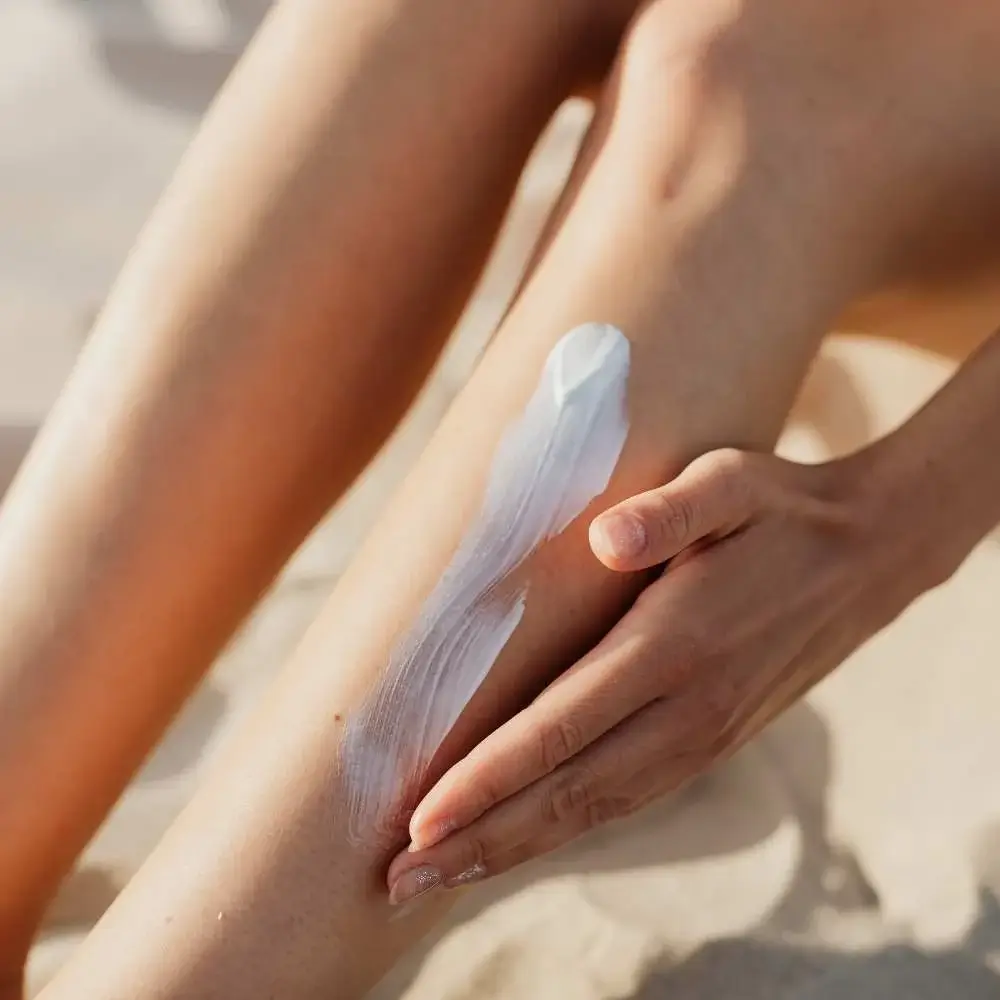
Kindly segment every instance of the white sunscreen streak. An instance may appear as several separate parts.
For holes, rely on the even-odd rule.
[[[435,752],[482,683],[522,618],[528,590],[503,589],[503,581],[543,542],[561,533],[608,486],[628,433],[626,394],[630,360],[629,342],[620,331],[610,325],[588,324],[566,334],[551,351],[537,388],[520,419],[503,436],[492,463],[482,508],[407,635],[399,644],[378,687],[346,727],[342,750],[348,787],[351,838],[362,843],[376,837],[398,803],[404,787],[421,779]]]

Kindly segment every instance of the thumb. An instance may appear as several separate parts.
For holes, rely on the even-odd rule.
[[[620,571],[637,571],[661,564],[705,537],[726,535],[740,528],[754,515],[757,505],[748,470],[751,457],[741,452],[728,449],[709,453],[694,461],[675,479],[663,486],[637,495],[618,504],[596,518],[590,525],[590,544],[595,555],[609,568]]]

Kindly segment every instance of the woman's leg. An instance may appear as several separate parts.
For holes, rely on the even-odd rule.
[[[381,683],[394,648],[444,571],[480,502],[492,455],[537,382],[543,361],[568,328],[594,318],[616,322],[631,338],[630,437],[606,500],[658,482],[695,454],[719,444],[768,445],[777,433],[823,329],[859,286],[860,254],[830,262],[827,235],[844,235],[836,218],[812,218],[811,190],[776,190],[802,208],[802,229],[791,233],[775,203],[774,166],[788,156],[818,157],[796,176],[825,181],[824,151],[796,144],[781,102],[798,99],[779,80],[766,96],[777,104],[775,141],[747,152],[746,108],[675,50],[670,59],[632,47],[594,144],[596,156],[571,209],[523,296],[418,467],[310,635],[266,707],[48,997],[343,996],[360,994],[436,914],[438,903],[391,923],[382,879],[393,844],[350,837],[351,769],[344,770],[344,728],[356,726],[367,694]],[[589,556],[580,522],[518,569],[530,585],[524,619],[438,757],[441,768],[566,666],[613,621],[638,584],[611,580]],[[713,4],[679,4],[696,21]],[[769,57],[784,56],[779,32]]]
[[[17,967],[45,901],[187,693],[290,553],[380,446],[420,386],[476,279],[524,162],[553,110],[612,54],[626,6],[621,0],[282,0],[230,82],[121,278],[82,361],[5,506],[0,526],[0,591],[4,596],[0,659],[0,970]]]
[[[702,84],[683,59],[668,80],[640,49],[623,66],[595,128],[592,161],[547,252],[472,378],[260,713],[70,966],[45,994],[45,1000],[165,997],[352,997],[361,995],[440,912],[439,900],[393,920],[383,880],[388,859],[405,840],[405,808],[413,803],[412,774],[398,775],[403,798],[359,831],[349,812],[358,777],[344,740],[353,740],[368,700],[475,518],[498,444],[523,411],[553,346],[576,324],[597,320],[616,324],[630,338],[629,436],[605,501],[660,482],[692,457],[719,444],[769,447],[777,436],[824,328],[855,289],[855,274],[828,265],[826,244],[806,225],[789,252],[761,253],[775,223],[761,189],[768,177],[740,170],[740,122],[721,94],[692,92]],[[523,618],[430,769],[433,774],[493,728],[605,632],[634,594],[638,583],[610,575],[591,557],[583,518],[517,568],[518,583],[529,585]],[[412,724],[405,689],[392,701],[400,728]]]

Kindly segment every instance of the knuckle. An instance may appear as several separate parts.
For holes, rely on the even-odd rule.
[[[701,696],[698,700],[695,714],[700,719],[706,738],[713,741],[722,733],[728,730],[737,713],[739,702],[739,692],[736,685],[725,671],[713,671],[710,682],[704,684]]]
[[[682,548],[694,540],[693,536],[698,520],[696,502],[691,498],[683,495],[669,496],[657,493],[657,505],[655,513],[655,533],[659,542],[675,548]]]
[[[459,867],[464,871],[485,863],[489,856],[489,849],[487,841],[483,836],[476,834],[467,838],[464,843],[459,861]]]
[[[540,734],[540,755],[546,773],[552,772],[566,761],[574,757],[583,749],[584,741],[582,730],[579,725],[570,719],[566,718],[559,720]]]
[[[587,775],[573,770],[564,778],[557,782],[549,793],[542,800],[543,821],[552,826],[561,824],[573,816],[587,810],[593,800],[590,781]]]
[[[467,797],[467,811],[470,816],[477,817],[482,815],[506,797],[504,790],[498,785],[491,771],[484,769],[475,774],[474,782],[468,786]]]
[[[750,465],[750,458],[746,453],[735,448],[726,447],[712,452],[705,456],[703,460],[708,471],[716,478],[740,477],[746,474]]]
[[[718,493],[725,506],[731,509],[743,509],[755,487],[754,468],[754,457],[735,449],[727,448],[714,453],[708,457],[708,470],[709,482]]]

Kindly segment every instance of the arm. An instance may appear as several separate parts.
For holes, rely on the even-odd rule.
[[[932,583],[944,582],[955,572],[974,547],[1000,523],[1000,468],[995,460],[1000,448],[1000,333],[996,333],[962,367],[956,376],[919,412],[880,446],[873,495],[876,525],[887,524],[902,511],[913,511],[905,523],[906,543],[921,553]]]
[[[473,284],[529,150],[557,104],[591,71],[592,5],[405,0],[288,0],[279,4],[225,91],[126,268],[77,369],[6,504],[0,527],[0,586],[4,595],[0,666],[0,958],[16,966],[48,896],[186,695],[288,556],[379,447],[421,385]]]

